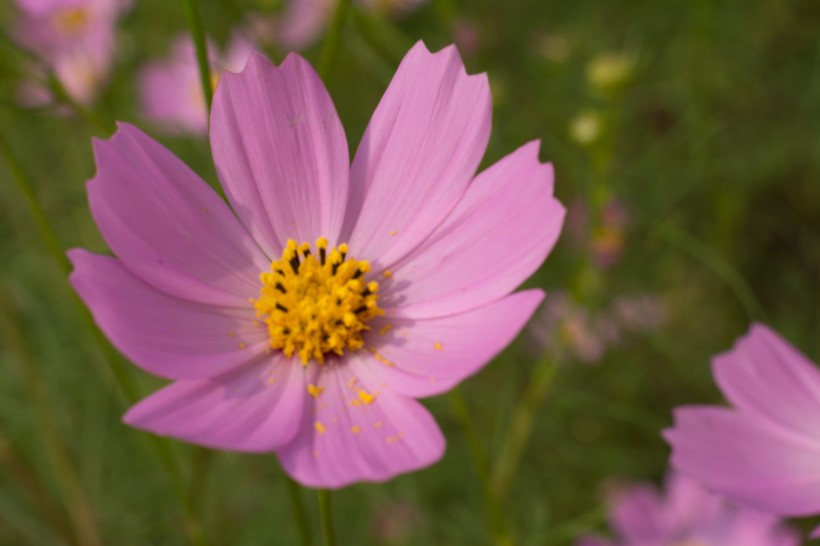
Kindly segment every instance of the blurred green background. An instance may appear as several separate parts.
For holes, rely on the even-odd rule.
[[[433,1],[398,19],[355,8],[345,27],[329,87],[353,150],[402,55],[419,38],[436,50],[459,38],[469,72],[488,71],[494,98],[493,129],[485,167],[531,139],[542,139],[542,158],[555,164],[557,194],[578,221],[574,236],[569,227],[543,268],[526,284],[564,293],[574,307],[586,310],[583,319],[533,322],[529,332],[455,393],[427,401],[450,443],[445,458],[433,467],[380,485],[360,484],[333,494],[339,544],[497,544],[568,545],[577,534],[605,529],[604,491],[617,480],[662,479],[669,452],[658,432],[670,424],[672,406],[721,401],[708,369],[710,356],[728,348],[754,319],[771,325],[816,362],[820,355],[820,4],[812,0],[527,1]],[[78,544],[76,522],[93,522],[104,545],[186,544],[192,519],[199,521],[212,544],[261,545],[298,543],[286,486],[275,457],[208,452],[175,442],[164,443],[181,465],[189,509],[183,511],[175,489],[147,435],[121,425],[120,418],[131,401],[118,388],[112,369],[131,378],[145,395],[162,383],[100,350],[58,266],[46,250],[6,161],[0,161],[0,330],[0,544]],[[4,42],[0,46],[0,127],[63,246],[107,251],[88,211],[83,183],[94,174],[90,137],[103,134],[79,117],[17,106],[14,97],[26,59]],[[139,0],[121,22],[120,51],[112,79],[93,108],[102,121],[125,120],[147,129],[212,183],[216,180],[206,140],[162,137],[138,116],[135,75],[146,60],[166,55],[172,38],[187,28],[182,3]],[[593,364],[577,357],[578,327],[595,339],[619,298],[649,297],[662,312],[649,326],[622,334]],[[209,0],[201,5],[205,29],[220,44],[249,14],[274,12],[282,6],[269,2]],[[494,526],[489,522],[479,477],[485,457],[493,478],[505,483],[495,501],[504,519]],[[594,256],[602,237],[615,245],[618,262],[602,268]],[[319,538],[315,494],[303,490],[316,544]],[[627,219],[617,228],[607,227],[606,208],[616,202]],[[0,6],[4,29],[14,24],[13,6]],[[302,53],[316,64],[322,41]],[[550,337],[545,348],[533,339]],[[274,59],[285,53],[268,47]]]

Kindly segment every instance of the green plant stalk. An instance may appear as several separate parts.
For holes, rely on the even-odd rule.
[[[337,545],[334,529],[332,512],[331,491],[324,489],[318,489],[320,520],[324,546],[335,546]]]
[[[60,80],[53,73],[49,73],[47,80],[48,86],[52,93],[56,103],[64,105],[68,107],[97,131],[107,138],[112,134],[114,129],[110,121],[104,120],[93,111],[76,101],[68,92]]]
[[[8,442],[0,431],[0,466],[6,468],[9,478],[17,482],[19,487],[26,495],[39,514],[57,536],[65,540],[68,544],[82,546],[76,541],[70,525],[65,518],[37,477],[35,472],[19,453],[14,448],[12,443]]]
[[[310,546],[312,542],[310,528],[301,495],[301,489],[300,485],[288,476],[283,473],[285,480],[286,487],[288,491],[301,546]]]
[[[40,438],[63,498],[65,508],[69,515],[78,544],[92,546],[101,545],[93,510],[85,492],[81,481],[61,436],[43,386],[42,378],[38,374],[39,368],[24,341],[18,326],[10,315],[10,302],[3,289],[0,295],[3,311],[0,315],[0,322],[7,343],[20,358],[11,358],[19,364],[19,374],[23,376],[28,398],[33,404]]]
[[[318,65],[318,72],[322,79],[327,84],[332,74],[332,70],[337,58],[339,48],[341,44],[341,39],[345,24],[352,5],[352,0],[338,0],[333,15],[331,25],[328,30],[322,48]]]
[[[535,415],[543,403],[551,388],[557,367],[550,358],[542,357],[537,363],[531,379],[519,403],[514,410],[508,435],[501,452],[491,474],[490,489],[493,494],[501,503],[509,491],[517,473],[518,467],[531,437],[535,421]]]
[[[213,88],[208,57],[207,44],[203,25],[200,13],[198,7],[197,0],[183,0],[187,23],[195,44],[196,54],[200,77],[200,81],[207,110],[206,114],[209,119],[213,98]]]
[[[48,220],[47,216],[37,200],[32,185],[27,178],[8,143],[0,131],[0,155],[5,159],[13,179],[23,195],[45,245],[64,275],[68,276],[71,271],[71,266]],[[201,526],[197,520],[194,506],[187,492],[185,481],[178,463],[168,440],[152,435],[147,435],[148,441],[162,462],[172,481],[174,490],[182,505],[185,514],[188,537],[192,544],[201,545],[207,544]],[[123,359],[95,324],[90,313],[76,294],[72,292],[74,301],[77,305],[83,319],[84,325],[110,364],[105,370],[113,373],[121,392],[129,403],[134,403],[141,395],[136,382],[128,370]]]
[[[457,387],[450,391],[449,398],[453,410],[459,422],[468,445],[479,480],[485,503],[485,508],[489,516],[490,529],[498,546],[510,543],[509,529],[502,509],[497,497],[491,491],[489,478],[490,468],[489,458],[481,443],[468,405],[460,389]]]

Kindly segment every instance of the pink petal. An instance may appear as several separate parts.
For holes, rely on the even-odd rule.
[[[402,473],[421,469],[434,463],[443,455],[445,444],[444,438],[432,417],[417,401],[394,394],[390,389],[383,389],[363,378],[358,378],[344,360],[326,363],[318,373],[317,387],[323,390],[314,401],[315,409],[311,414],[312,421],[305,423],[292,443],[279,451],[280,460],[288,474],[304,485],[312,487],[340,488],[357,481],[382,482]],[[375,399],[369,400],[366,395],[371,395]]]
[[[370,351],[360,350],[351,360],[350,365],[358,375],[372,377],[381,384],[402,395],[414,397],[431,396],[447,391],[485,365],[514,339],[543,299],[545,294],[540,290],[530,290],[514,294],[476,309],[458,315],[422,320],[407,319],[402,317],[381,318],[373,322],[372,331],[366,341]]]
[[[540,266],[558,239],[565,212],[563,207],[553,196],[553,177],[551,165],[538,163],[539,142],[531,142],[501,160],[479,175],[473,182],[457,206],[432,235],[394,267],[395,288],[385,285],[390,294],[384,305],[394,301],[400,302],[402,315],[417,318],[447,315],[478,307],[510,293]]]
[[[159,289],[179,298],[216,305],[248,306],[248,298],[258,295],[260,286],[258,275],[269,268],[269,262],[223,201],[192,171],[165,148],[134,127],[123,123],[111,140],[93,142],[98,169],[97,176],[87,184],[92,215],[108,244],[131,272]]]
[[[611,501],[610,516],[610,523],[614,530],[629,543],[642,544],[661,540],[666,531],[664,523],[662,502],[655,488],[649,485],[640,484],[628,487],[617,493]]]
[[[211,142],[216,166],[229,200],[244,223],[270,256],[279,257],[284,243],[288,238],[311,243],[321,236],[336,244],[347,200],[349,160],[346,138],[332,102],[319,77],[307,61],[295,54],[290,54],[278,69],[260,54],[253,54],[241,74],[224,73],[216,92],[211,121]]]
[[[208,377],[220,373],[245,362],[266,350],[270,342],[265,326],[254,326],[255,313],[249,305],[246,309],[216,307],[178,299],[158,290],[135,276],[115,258],[95,255],[79,248],[68,252],[75,269],[70,278],[71,284],[92,312],[96,322],[116,347],[130,359],[148,372],[171,379],[183,379]]]
[[[811,437],[820,438],[817,427],[820,420],[820,371],[805,357],[774,332],[765,326],[757,324],[752,326],[748,334],[739,340],[733,349],[714,358],[714,375],[721,389],[731,403],[744,413]]]
[[[302,424],[305,409],[304,368],[299,364],[279,356],[264,356],[256,361],[220,376],[209,379],[175,382],[143,400],[129,410],[122,420],[129,425],[158,434],[172,437],[211,448],[250,452],[269,452],[280,448],[290,442]]]
[[[351,195],[345,224],[352,253],[358,257],[376,262],[382,267],[389,267],[421,243],[450,212],[462,196],[474,174],[484,153],[489,136],[491,116],[491,99],[486,74],[468,76],[454,45],[432,55],[422,42],[418,42],[405,57],[373,116],[356,153],[351,172]]]
[[[820,526],[818,526],[811,532],[810,537],[812,539],[820,539]]]
[[[673,448],[672,463],[676,469],[693,477],[709,488],[737,502],[765,512],[782,515],[803,515],[820,512],[820,442],[809,436],[801,436],[752,416],[748,416],[732,410],[708,407],[686,407],[675,411],[675,427],[664,432],[664,436]]]

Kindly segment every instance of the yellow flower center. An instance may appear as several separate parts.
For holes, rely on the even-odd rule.
[[[370,269],[369,262],[349,258],[347,245],[343,244],[328,250],[328,241],[322,237],[315,242],[318,257],[312,253],[310,244],[289,240],[281,258],[271,263],[271,271],[260,274],[262,284],[260,297],[253,302],[259,318],[267,324],[272,349],[280,349],[288,358],[296,352],[305,366],[311,358],[322,364],[327,354],[343,355],[345,349],[356,350],[364,345],[363,332],[368,330],[367,321],[385,313],[378,306],[378,282],[365,282],[364,277]]]
[[[62,8],[54,12],[53,19],[55,24],[60,31],[69,36],[80,34],[85,28],[90,19],[90,15],[87,9],[82,7]]]

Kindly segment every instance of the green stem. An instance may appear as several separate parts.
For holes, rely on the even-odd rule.
[[[56,103],[65,105],[95,129],[107,137],[113,133],[113,128],[110,122],[99,117],[95,112],[76,101],[65,88],[61,81],[51,72],[47,79],[48,86],[51,91]]]
[[[7,343],[18,357],[10,359],[19,364],[19,373],[23,377],[29,400],[32,404],[43,447],[62,495],[65,507],[70,517],[77,543],[92,546],[101,544],[93,510],[85,493],[84,488],[61,435],[48,399],[44,390],[44,384],[39,374],[39,369],[24,340],[23,335],[11,314],[11,301],[4,289],[0,289],[0,306],[3,310],[0,314],[0,322]]]
[[[456,388],[450,392],[449,399],[467,441],[476,471],[478,475],[492,532],[498,546],[510,544],[511,540],[502,508],[497,498],[492,492],[489,479],[490,465],[488,456],[482,445],[468,405],[460,389]]]
[[[45,212],[37,201],[32,185],[27,178],[8,143],[0,131],[0,155],[5,159],[14,180],[23,195],[43,240],[53,258],[66,276],[70,274],[72,267],[65,255]],[[149,442],[164,465],[184,510],[189,541],[197,545],[207,544],[201,527],[197,520],[195,508],[187,492],[187,486],[175,455],[168,440],[148,434]],[[75,293],[73,299],[77,305],[83,319],[84,326],[96,342],[98,347],[103,353],[105,359],[110,365],[105,369],[112,371],[120,389],[129,403],[134,403],[141,395],[139,388],[121,356],[95,324],[90,313]]]
[[[318,490],[320,516],[323,540],[324,546],[336,546],[336,540],[334,531],[332,514],[331,493],[329,490],[323,489]]]
[[[183,0],[185,8],[187,22],[195,44],[196,54],[200,77],[200,81],[207,109],[206,115],[209,117],[213,98],[213,88],[210,71],[210,66],[208,58],[207,43],[202,21],[198,7],[197,0]]]
[[[530,439],[535,422],[535,415],[542,404],[552,385],[556,367],[550,358],[542,357],[537,363],[531,379],[519,403],[514,410],[512,420],[507,438],[503,445],[501,453],[491,475],[490,486],[492,493],[499,501],[503,501],[513,482],[526,447]]]
[[[327,32],[320,56],[318,67],[318,71],[323,80],[328,83],[331,75],[331,71],[335,63],[337,56],[343,30],[352,4],[352,0],[337,0],[336,6],[331,24]]]
[[[299,484],[285,474],[285,481],[290,499],[294,517],[298,531],[301,546],[310,546],[311,542],[311,537],[310,528],[301,495]]]

